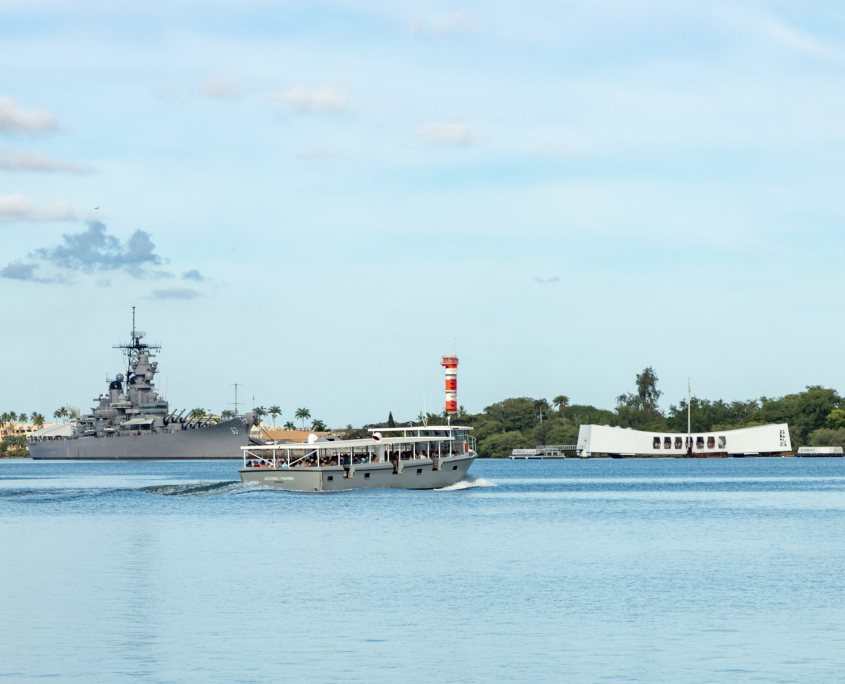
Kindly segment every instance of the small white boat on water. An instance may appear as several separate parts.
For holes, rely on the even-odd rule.
[[[441,425],[371,429],[371,437],[345,440],[311,437],[307,443],[275,443],[242,447],[243,467],[240,471],[241,481],[294,491],[321,492],[381,487],[409,489],[435,489],[452,485],[462,480],[477,456],[474,439],[466,433],[473,428],[463,426]]]

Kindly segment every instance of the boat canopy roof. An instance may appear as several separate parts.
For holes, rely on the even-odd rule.
[[[302,442],[275,443],[260,445],[241,446],[242,450],[256,451],[261,450],[285,450],[332,451],[342,449],[399,445],[434,442],[448,442],[451,438],[442,436],[415,436],[411,437],[365,438],[345,440],[321,440],[309,443]]]
[[[417,432],[444,431],[471,430],[474,429],[470,426],[452,425],[430,425],[428,426],[407,426],[376,428],[367,428],[371,432]]]

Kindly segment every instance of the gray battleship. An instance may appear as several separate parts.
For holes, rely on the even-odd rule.
[[[32,459],[109,459],[238,459],[240,447],[250,444],[249,429],[258,420],[253,413],[218,422],[184,416],[185,411],[170,411],[168,403],[155,389],[153,379],[157,371],[157,362],[152,360],[160,346],[143,343],[145,334],[135,329],[134,308],[130,343],[115,346],[125,354],[127,361],[127,373],[118,373],[109,383],[107,392],[99,396],[91,412],[73,420],[71,436],[62,437],[40,436],[37,432],[29,439],[29,449]]]

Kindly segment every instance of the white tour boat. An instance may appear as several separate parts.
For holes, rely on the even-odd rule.
[[[343,440],[310,436],[308,443],[277,443],[243,446],[243,468],[239,471],[243,483],[254,483],[293,491],[322,492],[377,487],[412,489],[435,489],[452,485],[462,480],[477,456],[474,439],[466,433],[473,428],[464,426],[440,425],[370,429],[371,437]]]

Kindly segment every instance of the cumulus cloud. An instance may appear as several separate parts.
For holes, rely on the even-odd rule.
[[[462,13],[453,13],[434,17],[425,17],[421,15],[417,15],[412,22],[411,29],[412,34],[417,37],[440,36],[473,33],[477,31],[477,25],[470,17]]]
[[[558,276],[544,277],[537,276],[534,279],[535,282],[539,284],[544,285],[552,284],[560,282],[560,278]]]
[[[205,81],[198,86],[196,90],[197,94],[212,99],[235,99],[243,96],[248,92],[248,88],[242,83],[236,79],[224,76],[220,76]]]
[[[105,225],[98,221],[90,221],[86,230],[78,233],[71,233],[62,235],[62,243],[55,247],[38,249],[28,255],[27,260],[13,262],[4,267],[0,273],[1,277],[38,282],[67,282],[74,273],[110,272],[123,272],[135,277],[170,275],[156,271],[151,271],[150,267],[162,264],[164,260],[155,253],[155,246],[148,233],[139,230],[134,232],[125,243],[107,232]]]
[[[740,27],[744,31],[753,33],[761,36],[779,47],[801,53],[807,56],[828,61],[839,64],[845,63],[845,51],[836,44],[828,42],[817,36],[799,29],[765,14],[730,7],[717,11],[717,15],[729,24]]]
[[[163,260],[154,252],[155,246],[147,232],[136,230],[124,244],[116,237],[107,233],[105,224],[98,221],[89,221],[87,230],[83,232],[63,235],[63,243],[55,247],[36,250],[33,255],[36,259],[70,271],[91,272],[97,270],[103,271],[124,270],[137,278],[145,274],[144,267],[162,264]]]
[[[337,159],[342,156],[341,151],[335,147],[327,146],[314,146],[302,150],[296,154],[298,159],[308,161]]]
[[[24,133],[32,135],[42,133],[55,131],[59,128],[56,120],[48,111],[41,109],[27,109],[18,104],[16,100],[9,97],[0,97],[0,132],[13,133]]]
[[[217,76],[193,85],[171,85],[156,87],[152,93],[160,100],[177,102],[199,97],[219,101],[238,99],[248,94],[251,89],[241,81],[233,77],[225,76]]]
[[[47,283],[64,282],[59,276],[50,277],[43,277],[38,272],[38,265],[33,263],[13,262],[0,269],[0,277],[17,280]]]
[[[63,202],[57,203],[51,207],[39,207],[32,200],[21,194],[10,194],[8,195],[0,195],[0,223],[33,222],[66,221],[72,221],[77,219],[76,213],[70,204]]]
[[[206,278],[196,269],[192,269],[182,274],[182,278],[185,280],[189,280],[197,282],[203,282]]]
[[[336,114],[348,112],[349,106],[346,97],[336,89],[328,87],[314,89],[301,85],[296,85],[284,91],[270,94],[271,101],[280,106],[283,110],[294,113],[313,114]]]
[[[81,175],[95,172],[92,167],[56,159],[37,153],[22,151],[13,151],[0,148],[0,169],[11,171],[26,171],[50,173],[67,173]]]
[[[471,130],[468,125],[461,123],[435,122],[422,125],[417,133],[417,139],[426,144],[436,146],[466,147],[478,142],[478,138]]]
[[[188,288],[168,288],[162,289],[153,290],[150,296],[151,299],[164,300],[188,300],[195,299],[202,296],[200,292],[196,290]]]

